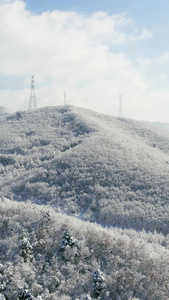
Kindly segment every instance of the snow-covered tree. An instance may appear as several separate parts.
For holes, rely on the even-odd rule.
[[[94,293],[95,297],[99,297],[100,293],[106,288],[106,285],[103,277],[101,273],[102,272],[100,272],[97,270],[93,272],[92,277],[93,281],[93,285]]]
[[[64,251],[67,246],[70,246],[71,248],[77,246],[77,244],[75,240],[74,240],[72,236],[68,231],[64,231],[64,233],[62,239],[60,243],[60,250],[63,251]]]
[[[24,288],[19,288],[18,291],[18,296],[19,300],[33,300],[34,298],[29,290],[28,290]]]
[[[32,252],[32,247],[27,236],[26,235],[26,234],[23,230],[19,237],[19,244],[20,254],[24,259],[25,262],[28,258],[31,258]]]

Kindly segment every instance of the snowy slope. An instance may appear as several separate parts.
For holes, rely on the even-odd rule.
[[[17,202],[5,199],[0,199],[0,250],[0,294],[4,295],[7,300],[29,299],[33,300],[81,300],[121,300],[125,299],[136,300],[155,300],[159,299],[166,300],[168,299],[169,288],[168,284],[169,274],[168,259],[169,261],[169,248],[168,250],[169,239],[161,234],[155,234],[143,232],[134,232],[134,230],[125,230],[114,228],[103,228],[97,224],[94,224],[80,220],[74,217],[56,213],[52,208],[23,202]],[[27,297],[18,298],[18,287],[23,289],[27,293]],[[36,298],[39,294],[42,298]],[[96,273],[99,274],[97,281]],[[70,235],[72,239],[68,239]]]
[[[33,112],[16,113],[7,117],[5,122],[1,123],[0,143],[0,182],[1,194],[9,198],[13,198],[18,201],[30,200],[39,204],[49,204],[57,209],[84,219],[103,224],[121,227],[133,228],[139,230],[143,228],[152,231],[156,230],[168,233],[169,213],[169,133],[144,122],[116,118],[96,113],[92,111],[70,106],[63,107],[46,107]]]

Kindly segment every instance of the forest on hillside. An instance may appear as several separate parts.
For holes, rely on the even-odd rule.
[[[35,203],[42,204],[49,204],[62,211],[87,220],[100,223],[105,225],[151,231],[155,230],[167,234],[169,222],[169,141],[169,133],[144,122],[115,118],[98,114],[94,112],[78,108],[66,106],[66,107],[45,108],[32,112],[18,112],[8,116],[0,121],[1,128],[0,137],[0,193],[7,198],[22,201],[30,200]]]
[[[34,111],[18,112],[0,117],[0,243],[0,300],[7,300],[58,300],[96,299],[129,300],[133,299],[146,300],[167,300],[169,295],[168,274],[169,242],[168,238],[169,218],[169,132],[149,123],[136,121],[128,119],[112,117],[81,108],[69,106],[42,108]]]
[[[137,232],[133,230],[124,230],[116,228],[104,228],[100,225],[88,222],[66,215],[55,213],[52,208],[33,204],[29,202],[21,203],[5,199],[0,200],[0,212],[2,217],[0,221],[0,250],[2,263],[0,265],[1,292],[8,300],[23,299],[37,299],[38,295],[43,299],[55,300],[56,299],[66,300],[75,299],[119,299],[136,299],[147,300],[168,299],[169,271],[168,265],[169,255],[169,237],[156,233]],[[18,298],[18,289],[24,289],[27,293],[27,298]]]

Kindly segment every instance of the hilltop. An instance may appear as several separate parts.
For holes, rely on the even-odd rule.
[[[45,107],[35,111],[19,112],[10,115],[1,121],[0,144],[0,183],[1,195],[17,201],[31,201],[38,204],[50,205],[59,211],[76,216],[82,219],[110,226],[115,226],[123,228],[132,228],[138,230],[156,231],[168,234],[169,214],[169,133],[148,123],[125,119],[119,119],[84,109],[70,106],[63,107]]]

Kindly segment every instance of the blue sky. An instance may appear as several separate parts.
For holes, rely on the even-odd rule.
[[[62,105],[64,92],[67,94],[67,103],[91,109],[113,115],[118,115],[119,96],[121,93],[124,116],[131,118],[144,120],[169,122],[169,4],[168,0],[157,1],[153,0],[110,0],[106,1],[100,0],[72,0],[67,1],[39,0],[0,0],[0,101],[0,105],[16,110],[27,110],[30,92],[30,76],[35,73],[35,82],[37,102],[39,107],[49,105]]]
[[[155,39],[145,45],[144,44],[144,49],[137,48],[138,53],[144,52],[150,55],[154,55],[160,51],[163,51],[164,47],[168,47],[168,39],[165,38],[169,31],[169,1],[167,0],[158,1],[154,0],[141,0],[143,1],[135,0],[105,0],[107,1],[99,0],[75,0],[73,1],[69,0],[65,1],[59,0],[61,1],[32,0],[27,0],[26,3],[29,10],[37,14],[41,14],[42,12],[50,10],[50,11],[58,9],[65,11],[75,11],[84,14],[91,14],[97,11],[104,11],[111,14],[125,13],[129,19],[130,17],[137,27],[138,30],[144,27],[148,28],[154,32],[155,32]],[[129,54],[131,52],[128,50]]]

